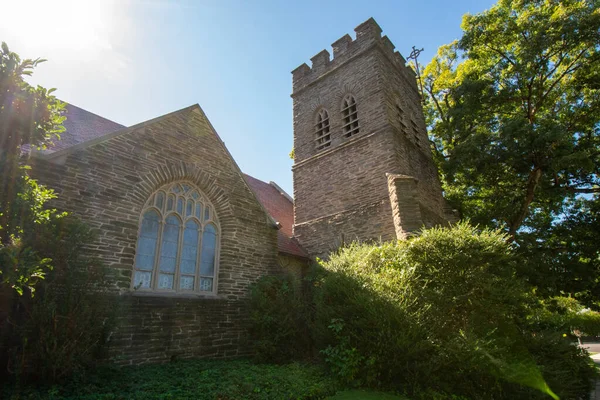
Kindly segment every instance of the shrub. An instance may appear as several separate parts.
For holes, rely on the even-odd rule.
[[[545,331],[526,336],[526,348],[533,357],[549,387],[553,389],[561,399],[587,399],[590,392],[589,382],[597,377],[594,364],[586,350],[574,345],[571,341],[565,339],[561,333],[556,331]]]
[[[33,378],[49,382],[58,381],[77,372],[82,372],[100,358],[103,343],[112,327],[117,308],[114,300],[106,294],[107,282],[103,265],[85,249],[94,240],[94,236],[88,227],[72,217],[62,217],[54,220],[35,233],[35,237],[26,238],[39,254],[52,259],[54,269],[46,274],[46,279],[38,283],[34,298],[26,294],[13,297],[13,305],[8,324],[13,327],[2,336],[2,345],[9,351],[5,363],[8,372],[21,379]]]
[[[299,286],[289,274],[279,276],[264,276],[253,285],[251,292],[251,325],[250,332],[256,352],[257,357],[259,361],[284,362],[296,359],[305,358],[310,352],[310,338],[307,321],[309,317],[307,310],[307,304],[304,300]]]
[[[488,230],[478,231],[464,222],[449,229],[431,229],[410,240],[376,245],[352,245],[341,250],[322,265],[321,277],[315,280],[315,340],[331,370],[344,380],[359,384],[391,386],[414,394],[428,390],[476,399],[524,399],[545,398],[554,391],[563,398],[578,398],[588,394],[593,370],[584,354],[562,337],[562,331],[542,332],[530,323],[529,315],[540,307],[531,290],[514,275],[518,260],[503,234]],[[569,383],[560,377],[566,373],[570,374]],[[551,356],[553,351],[562,354],[560,358]]]
[[[597,336],[600,332],[600,313],[589,309],[580,304],[577,299],[570,297],[551,297],[540,301],[540,305],[532,314],[529,318],[532,325],[537,327],[538,330],[551,330],[560,331],[579,338],[584,335]]]

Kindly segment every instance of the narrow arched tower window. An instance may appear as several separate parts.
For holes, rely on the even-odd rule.
[[[348,138],[359,133],[359,129],[360,131],[358,116],[357,107],[355,99],[352,95],[347,95],[344,99],[342,103],[342,129],[344,137]]]
[[[331,145],[331,138],[330,129],[329,114],[325,109],[321,109],[318,113],[315,128],[316,126],[316,146],[317,150],[321,150],[326,148]]]
[[[180,293],[202,293],[215,294],[219,251],[219,227],[214,208],[200,190],[190,183],[178,182],[164,186],[150,196],[142,212],[133,271],[132,286],[133,290]]]

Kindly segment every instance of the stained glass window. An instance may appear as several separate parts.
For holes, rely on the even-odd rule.
[[[177,261],[179,239],[180,221],[178,217],[174,215],[170,215],[166,220],[163,228],[160,260],[159,289],[173,289],[173,277],[175,273]]]
[[[156,247],[159,228],[159,214],[153,210],[149,210],[144,214],[141,225],[137,245],[137,251],[135,261],[134,287],[149,288],[150,286],[151,276],[155,261]]]
[[[200,269],[201,281],[201,291],[212,291],[212,279],[214,276],[216,249],[216,230],[213,224],[208,224],[204,230],[202,241],[202,253]]]
[[[164,192],[158,192],[156,195],[156,207],[160,209],[161,210],[163,209],[164,197],[165,196]]]
[[[162,188],[150,197],[144,208],[142,216],[136,250],[132,287],[136,290],[147,290],[175,292],[191,292],[216,293],[215,279],[218,263],[219,235],[216,215],[205,197],[190,183],[173,183]]]

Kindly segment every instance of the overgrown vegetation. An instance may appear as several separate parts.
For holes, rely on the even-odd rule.
[[[94,236],[88,227],[72,217],[63,217],[37,231],[31,247],[39,254],[53,261],[54,269],[46,274],[46,279],[38,284],[35,297],[14,295],[4,334],[0,338],[0,345],[6,349],[6,359],[3,364],[9,374],[24,382],[32,380],[50,382],[57,382],[76,373],[82,374],[87,367],[94,366],[102,356],[103,346],[114,323],[118,308],[115,298],[106,294],[110,280],[105,278],[105,269],[99,260],[81,249],[93,241]]]
[[[31,75],[35,67],[44,60],[23,60],[3,42],[0,51],[0,172],[0,250],[0,285],[9,286],[22,294],[24,289],[32,291],[34,285],[51,265],[49,259],[39,256],[23,239],[23,235],[30,234],[27,229],[34,229],[41,224],[48,222],[56,212],[44,206],[46,201],[54,197],[53,192],[38,184],[27,175],[27,168],[23,155],[25,146],[42,148],[51,140],[64,130],[62,123],[66,118],[61,114],[65,106],[52,95],[53,90],[47,90],[41,87],[33,87],[25,81],[25,77]]]
[[[338,384],[319,367],[296,364],[276,365],[258,365],[245,361],[181,361],[167,364],[117,369],[102,369],[84,379],[74,379],[62,386],[34,388],[16,393],[13,388],[0,389],[0,397],[14,400],[59,399],[78,400],[183,399],[230,400],[247,399],[252,400],[269,399],[322,399],[335,394],[338,388]]]
[[[310,337],[309,326],[307,319],[310,315],[307,308],[308,304],[291,276],[284,275],[280,276],[266,276],[259,280],[253,287],[250,301],[252,326],[250,333],[257,355],[258,361],[267,362],[285,362],[306,358],[310,351]]]
[[[0,319],[0,379],[11,378],[21,383],[31,380],[52,382],[60,380],[93,364],[98,358],[104,338],[111,327],[116,308],[103,293],[109,281],[104,278],[104,270],[99,260],[89,252],[88,245],[95,240],[90,229],[74,218],[58,212],[47,203],[56,197],[55,193],[30,177],[26,150],[35,147],[42,148],[63,130],[63,104],[51,95],[52,90],[31,86],[24,80],[42,60],[22,60],[3,43],[0,54],[0,183]]]
[[[406,392],[414,398],[449,398],[454,395],[469,399],[539,399],[558,396],[563,399],[574,399],[588,395],[595,370],[585,351],[573,346],[570,334],[580,322],[581,315],[574,311],[559,311],[536,297],[532,289],[516,275],[516,268],[521,259],[503,233],[486,229],[479,231],[465,222],[451,228],[427,230],[412,240],[376,245],[353,245],[342,249],[321,265],[313,281],[311,337],[323,360],[333,375],[346,385],[379,387]],[[271,315],[279,320],[287,308],[283,307]],[[592,313],[588,321],[598,321],[597,314]],[[274,312],[268,308],[262,308],[263,313]],[[289,334],[288,340],[298,340]]]

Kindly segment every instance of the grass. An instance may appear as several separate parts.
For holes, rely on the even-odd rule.
[[[332,400],[408,400],[407,398],[379,392],[371,392],[360,390],[347,390],[339,393],[327,399]]]
[[[245,360],[226,361],[184,360],[166,364],[118,368],[100,368],[89,374],[72,378],[61,385],[41,386],[33,382],[29,385],[5,387],[0,390],[0,398],[14,400],[59,400],[143,400],[231,400],[246,399],[253,400],[292,399],[296,400],[313,399],[350,400],[356,399],[375,400],[407,400],[403,398],[373,392],[357,391],[336,392],[344,389],[319,366],[295,363],[283,365],[257,364]]]

